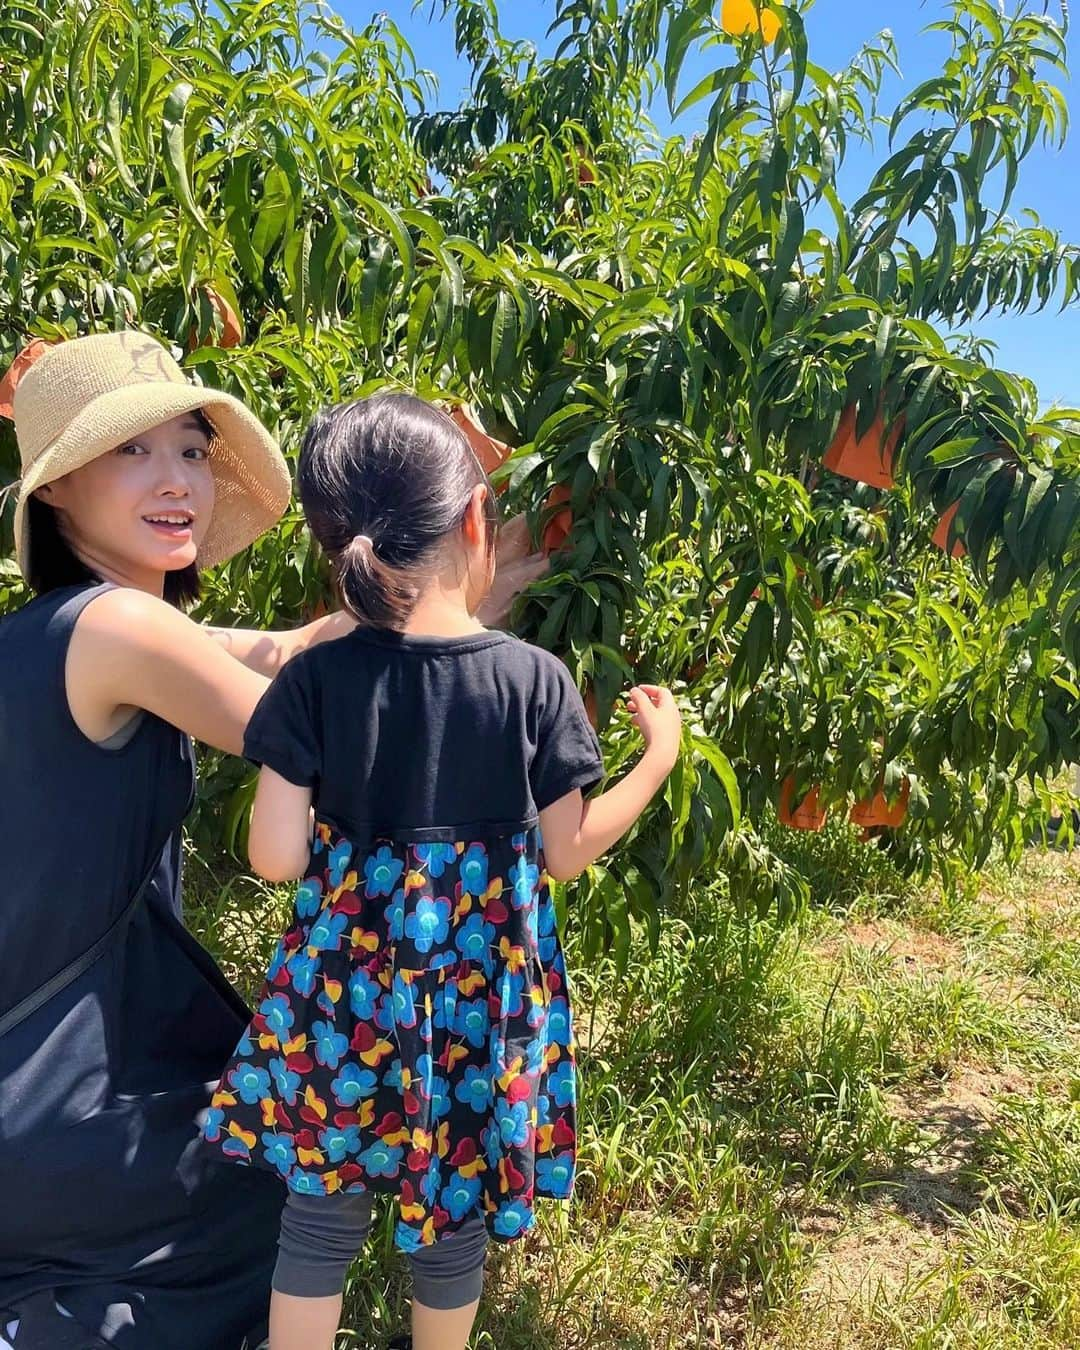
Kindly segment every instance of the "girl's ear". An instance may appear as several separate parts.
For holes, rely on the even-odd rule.
[[[473,546],[486,545],[487,527],[484,506],[487,496],[488,490],[485,484],[477,484],[473,489],[463,517],[463,531],[467,543]]]

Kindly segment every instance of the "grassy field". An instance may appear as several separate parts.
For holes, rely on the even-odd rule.
[[[579,1185],[570,1209],[548,1205],[529,1240],[492,1256],[474,1350],[761,1348],[1063,1350],[1080,1345],[1080,856],[1031,851],[1019,873],[990,872],[956,901],[912,887],[841,826],[816,837],[786,833],[777,841],[814,880],[814,904],[797,922],[738,918],[722,889],[706,891],[667,924],[657,953],[640,944],[627,977],[575,961],[572,924],[567,946],[575,981],[583,1077]],[[192,923],[249,991],[277,935],[283,901],[241,877],[222,889],[194,866]],[[350,1278],[343,1346],[375,1350],[407,1323],[408,1282],[384,1222]]]

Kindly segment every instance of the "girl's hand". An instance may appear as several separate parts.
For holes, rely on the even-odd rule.
[[[645,744],[646,755],[667,773],[674,767],[680,753],[681,737],[681,716],[672,694],[667,688],[647,685],[634,687],[629,693],[628,704],[632,721],[641,733]]]

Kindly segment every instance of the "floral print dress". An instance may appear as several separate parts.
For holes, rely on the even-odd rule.
[[[533,1226],[535,1197],[569,1198],[575,1173],[575,1048],[566,973],[535,813],[518,828],[406,828],[368,834],[332,822],[319,809],[308,873],[296,890],[292,920],[277,947],[253,1017],[218,1085],[203,1124],[203,1138],[229,1160],[274,1168],[293,1191],[309,1195],[365,1190],[393,1193],[398,1199],[397,1246],[409,1252],[455,1230],[479,1209],[494,1239],[511,1242]],[[586,749],[570,778],[593,782],[600,772],[595,737],[574,728]]]

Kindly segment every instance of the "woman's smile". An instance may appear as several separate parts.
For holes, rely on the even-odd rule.
[[[143,515],[143,519],[160,537],[169,538],[172,542],[185,543],[193,539],[193,526],[196,518],[194,512],[182,510],[180,511],[161,512]]]

